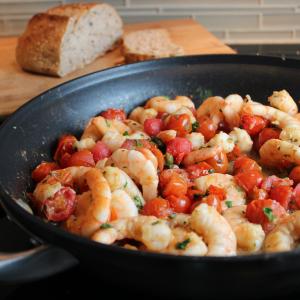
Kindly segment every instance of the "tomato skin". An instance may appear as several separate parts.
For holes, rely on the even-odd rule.
[[[161,189],[164,189],[167,184],[168,184],[172,177],[175,173],[179,175],[187,184],[189,183],[188,176],[188,175],[185,170],[179,168],[175,168],[173,169],[167,169],[162,171],[159,176],[159,187],[160,185]]]
[[[151,216],[151,215],[155,216],[159,218],[165,218],[172,213],[172,210],[168,201],[162,198],[154,198],[146,203],[144,207],[143,206],[142,214],[145,215]]]
[[[282,186],[278,185],[280,186],[275,186],[271,188],[269,195],[269,198],[278,202],[286,209],[288,209],[289,204],[292,198],[292,188],[289,186]]]
[[[163,130],[163,126],[164,126],[163,122],[161,119],[153,118],[148,118],[150,119],[146,119],[144,123],[144,131],[150,136],[156,136],[159,132]]]
[[[197,128],[197,132],[202,133],[205,139],[205,141],[208,141],[215,136],[216,133],[218,128],[214,124],[212,120],[207,116],[202,116],[198,118],[197,117],[198,124],[199,122],[199,127]]]
[[[188,188],[187,194],[186,194],[190,199],[190,200],[194,201],[201,200],[202,198],[203,192],[197,189],[192,188]]]
[[[111,151],[104,142],[100,141],[98,141],[95,146],[91,149],[91,151],[93,155],[94,161],[97,162],[100,160],[101,160],[110,156],[112,152]]]
[[[186,154],[190,153],[192,150],[192,145],[190,141],[185,138],[180,137],[176,137],[165,144],[167,145],[166,152],[170,154],[174,157],[176,163],[179,164],[180,164]]]
[[[254,200],[250,202],[247,206],[246,211],[246,216],[249,221],[256,224],[261,224],[263,228],[266,232],[268,232],[274,227],[274,223],[270,221],[263,211],[264,208],[268,208],[272,209],[272,213],[276,219],[284,216],[285,214],[286,216],[286,211],[277,201],[269,199],[265,199],[263,200]]]
[[[251,170],[251,171],[246,172],[241,172],[234,176],[235,180],[239,186],[240,186],[248,193],[252,191],[254,187],[259,187],[261,184],[263,180],[263,177],[260,171],[255,170]]]
[[[202,203],[203,203],[202,200],[196,200],[198,201],[194,201],[190,208],[190,215],[192,213],[194,209]]]
[[[265,128],[259,133],[258,138],[258,140],[256,146],[257,148],[255,149],[259,150],[263,144],[267,141],[271,139],[279,139],[280,134],[281,130],[274,128]]]
[[[236,174],[244,172],[252,171],[253,170],[260,171],[261,169],[260,167],[255,160],[248,158],[250,157],[245,156],[241,156],[234,161],[234,165],[233,166],[234,172],[232,173]]]
[[[223,201],[225,199],[226,195],[225,191],[224,190],[224,189],[218,187],[213,185],[210,185],[208,189],[209,196],[210,195],[214,195],[218,197],[220,201]]]
[[[46,218],[50,221],[58,222],[66,220],[73,212],[75,208],[75,206],[76,194],[74,190],[69,187],[63,187],[63,188],[56,192],[53,197],[48,198],[44,201],[43,206],[43,211],[45,214]]]
[[[122,121],[126,120],[126,114],[124,110],[122,109],[118,109],[110,108],[105,111],[101,112],[100,115],[101,116],[107,119],[113,120],[113,119],[117,120]]]
[[[188,189],[188,185],[187,183],[179,174],[175,173],[171,176],[171,177],[169,181],[164,188],[162,193],[164,197],[167,197],[171,195],[179,197],[184,195],[186,194]]]
[[[220,214],[222,211],[222,209],[221,202],[218,196],[213,194],[211,194],[206,197],[202,199],[201,203],[206,203],[208,205],[214,207]]]
[[[256,185],[247,195],[250,200],[261,200],[266,199],[268,198],[268,194],[266,190],[260,188],[259,189]]]
[[[290,204],[290,209],[295,210],[296,210],[300,209],[300,184],[298,183],[294,189],[292,193],[292,198]]]
[[[268,177],[264,179],[260,187],[268,192],[270,192],[271,189],[276,186],[291,186],[293,185],[293,181],[288,178],[280,178],[274,175],[270,176],[268,176]]]
[[[235,145],[232,151],[228,153],[227,152],[227,157],[229,161],[234,161],[241,156],[245,155],[243,154],[242,154],[240,149],[238,145]]]
[[[88,150],[83,150],[76,152],[70,156],[68,163],[68,166],[80,166],[93,167],[95,166],[95,162],[93,156],[93,154]]]
[[[294,184],[296,184],[300,183],[300,166],[297,166],[293,168],[290,173],[289,176],[290,179],[293,180]]]
[[[189,167],[185,168],[186,172],[187,172],[190,179],[195,179],[201,176],[205,176],[214,172],[214,169],[208,163],[204,162],[201,162],[196,164],[188,166]]]
[[[57,148],[54,155],[54,160],[58,162],[60,165],[60,161],[62,157],[65,153],[72,154],[75,152],[74,145],[77,140],[75,136],[71,135],[64,135],[60,137]]]
[[[226,153],[223,151],[220,152],[220,153],[211,158],[206,160],[205,162],[212,166],[216,173],[220,173],[224,174],[227,172],[228,166],[228,161]]]
[[[51,171],[60,169],[60,168],[57,163],[53,162],[43,162],[40,164],[33,170],[31,175],[33,180],[37,182],[39,182],[45,178]]]
[[[177,136],[182,137],[191,132],[192,130],[192,125],[190,120],[190,116],[187,114],[181,114],[179,115],[170,115],[169,118],[166,119],[166,123],[165,128],[168,130],[174,130],[177,132]]]
[[[268,125],[268,120],[262,117],[248,114],[245,114],[241,116],[241,119],[242,127],[247,131],[250,136],[254,136],[260,132]]]
[[[172,195],[171,195],[166,198],[169,202],[171,207],[175,213],[188,213],[190,209],[192,202],[188,197],[184,196],[180,196],[180,197]]]

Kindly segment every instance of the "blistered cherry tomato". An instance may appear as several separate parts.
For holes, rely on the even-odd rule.
[[[234,174],[243,173],[241,172],[246,172],[254,170],[260,171],[261,169],[260,167],[255,160],[248,158],[250,157],[245,156],[241,156],[234,161],[233,170],[234,168]]]
[[[163,125],[164,125],[162,120],[161,119],[153,118],[149,118],[151,119],[146,119],[144,123],[144,130],[148,135],[152,136],[156,136],[159,132],[163,130]]]
[[[210,206],[214,207],[220,214],[222,210],[221,202],[218,196],[213,194],[212,194],[202,199],[201,203],[205,203]]]
[[[246,211],[246,216],[249,221],[253,223],[260,224],[262,225],[263,229],[267,232],[269,232],[274,226],[274,222],[279,218],[285,215],[286,211],[277,201],[269,199],[266,199],[262,200],[254,200],[250,202],[247,206]]]
[[[77,140],[75,136],[71,135],[64,135],[60,137],[57,148],[54,155],[54,160],[58,162],[60,165],[60,161],[62,157],[65,153],[71,154],[75,152],[74,145],[74,144]]]
[[[290,202],[290,209],[297,210],[299,210],[300,208],[300,183],[298,183],[294,189],[292,193],[292,198]]]
[[[257,148],[258,146],[257,150],[259,150],[263,144],[267,141],[271,139],[279,139],[280,134],[281,130],[274,128],[265,128],[259,133],[258,137],[258,141],[256,145]]]
[[[179,175],[184,181],[188,183],[189,182],[188,175],[185,170],[179,168],[175,168],[173,169],[166,169],[161,172],[159,176],[159,187],[160,185],[161,189],[164,189],[167,184],[168,184],[172,177],[175,173]]]
[[[142,211],[142,214],[151,216],[151,215],[155,216],[159,218],[165,218],[172,213],[172,210],[168,201],[162,198],[154,198],[146,203]]]
[[[208,117],[206,116],[202,116],[198,118],[197,117],[198,124],[199,122],[199,126],[196,131],[202,133],[206,141],[208,141],[213,137],[214,137],[216,133],[218,128],[214,124],[212,120]]]
[[[100,115],[107,119],[113,119],[121,121],[124,121],[126,118],[126,114],[124,110],[122,109],[116,109],[110,108],[112,109],[108,109],[105,111],[101,112],[101,114]]]
[[[76,152],[73,154],[71,156],[68,162],[68,165],[71,166],[82,166],[91,167],[95,166],[95,162],[93,156],[93,154],[88,150],[83,150]]]
[[[185,138],[179,137],[177,137],[166,143],[167,147],[166,152],[170,154],[174,157],[175,162],[178,164],[180,164],[186,154],[190,153],[192,150],[192,145],[190,141]]]
[[[224,190],[224,189],[218,187],[213,185],[210,185],[208,189],[209,196],[210,195],[214,195],[218,197],[221,201],[225,199],[226,195],[225,191]]]
[[[220,173],[224,174],[227,172],[228,166],[228,161],[226,153],[223,151],[220,152],[220,153],[211,158],[206,160],[205,162],[212,166],[216,173]]]
[[[74,190],[69,187],[63,187],[63,188],[56,192],[53,197],[48,198],[44,201],[43,206],[43,211],[45,214],[46,218],[50,221],[58,222],[66,220],[73,212],[75,208],[75,204],[76,194]]]
[[[286,209],[287,209],[291,200],[292,196],[292,187],[288,186],[279,186],[272,187],[269,194],[269,198],[278,202]]]
[[[168,200],[170,204],[170,206],[175,213],[188,213],[190,209],[192,202],[188,197],[181,195],[183,196],[177,196],[171,195],[167,197],[166,200]]]
[[[244,114],[241,118],[242,127],[247,131],[250,136],[253,136],[257,134],[263,130],[267,125],[268,124],[268,120],[262,117],[248,114]]]
[[[57,163],[53,162],[43,162],[40,164],[33,170],[31,175],[34,181],[38,182],[44,179],[51,171],[59,169],[59,167]]]
[[[167,197],[171,195],[178,196],[182,196],[186,194],[188,189],[188,184],[179,174],[175,173],[174,172],[169,181],[165,186],[162,193],[164,197]]]
[[[185,169],[190,179],[195,179],[201,176],[205,176],[209,174],[214,173],[214,169],[208,163],[204,162],[202,162],[192,165],[189,166]]]
[[[190,116],[187,114],[182,114],[178,115],[170,115],[170,117],[166,119],[166,124],[165,128],[168,130],[174,130],[177,132],[177,136],[184,136],[192,131],[192,125],[190,120]]]
[[[259,187],[261,184],[263,180],[263,177],[260,171],[254,170],[253,170],[246,172],[248,171],[241,172],[237,174],[234,176],[236,183],[240,186],[248,193],[253,190],[254,187]]]
[[[275,187],[276,186],[291,186],[293,185],[293,181],[288,178],[280,178],[274,175],[270,176],[268,176],[268,177],[264,179],[260,187],[268,192],[270,192],[271,188]]]
[[[203,195],[203,192],[193,187],[189,187],[191,188],[188,188],[187,194],[186,194],[192,201],[201,200]]]
[[[247,195],[249,200],[261,200],[266,199],[268,198],[268,194],[267,191],[261,188],[258,188],[256,185]]]
[[[111,155],[111,151],[105,143],[101,141],[98,141],[94,147],[91,150],[95,162],[99,162],[98,161],[108,157]]]
[[[227,157],[229,161],[233,161],[240,157],[241,156],[245,155],[243,154],[242,153],[238,145],[235,145],[232,151],[228,153],[227,152]]]
[[[300,166],[297,166],[293,168],[289,175],[289,177],[292,181],[293,179],[294,184],[296,184],[300,183]]]

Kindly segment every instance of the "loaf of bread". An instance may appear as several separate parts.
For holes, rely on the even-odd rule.
[[[32,17],[23,35],[19,38],[16,50],[16,59],[23,69],[34,72],[62,77],[63,76],[77,69],[81,68],[114,47],[122,37],[123,31],[123,24],[120,17],[113,7],[107,4],[87,4],[79,3],[63,5],[50,9],[44,13],[38,14]]]
[[[168,33],[166,29],[151,29],[147,30],[143,30],[132,32],[124,36],[122,51],[126,62],[134,62],[166,57],[177,56],[184,54],[183,48],[176,44],[172,42]]]

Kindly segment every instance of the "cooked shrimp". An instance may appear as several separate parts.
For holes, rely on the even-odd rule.
[[[274,91],[272,95],[269,98],[268,96],[268,100],[272,106],[293,116],[294,115],[298,113],[298,109],[297,105],[294,100],[286,90],[283,90],[279,91]]]
[[[244,104],[243,99],[240,95],[236,94],[232,94],[232,95],[227,96],[224,101],[225,103],[222,111],[224,116],[225,120],[231,129],[235,127],[238,127],[240,123],[240,115],[243,105]]]
[[[206,245],[203,241],[201,237],[196,234],[195,232],[189,231],[179,227],[172,230],[172,239],[170,243],[167,248],[161,251],[162,252],[171,253],[169,254],[185,255],[189,255],[202,256],[206,255],[206,254],[208,250]]]
[[[131,120],[136,121],[143,125],[146,119],[152,118],[156,118],[156,117],[158,113],[155,109],[151,108],[146,108],[146,109],[142,107],[137,107],[130,113],[129,118],[129,119],[133,119]]]
[[[123,190],[116,190],[112,193],[111,206],[111,210],[114,212],[116,219],[132,217],[134,217],[138,215],[138,209],[132,198]]]
[[[224,120],[223,110],[225,103],[224,99],[221,97],[216,96],[214,97],[210,97],[205,100],[204,101],[199,107],[197,110],[196,114],[198,118],[202,116],[207,116],[213,121],[214,125],[218,126],[219,123]]]
[[[229,134],[229,136],[233,139],[234,143],[238,146],[241,151],[242,152],[246,153],[251,151],[253,144],[253,142],[250,136],[246,130],[235,127],[234,127],[232,131]]]
[[[105,223],[109,220],[111,211],[111,191],[107,182],[99,169],[92,168],[86,172],[84,176],[90,191],[86,192],[81,195],[77,196],[77,205],[75,210],[73,214],[66,220],[65,225],[66,229],[71,232],[87,237],[94,233],[97,229],[101,223]]]
[[[152,199],[157,196],[158,179],[157,171],[153,164],[151,160],[147,159],[141,152],[135,150],[119,149],[112,154],[111,159],[114,164],[125,172],[138,183],[142,185],[144,199],[147,201]]]
[[[190,121],[193,125],[194,122],[196,122],[196,118],[194,116],[192,112],[188,107],[184,106],[182,106],[182,107],[174,112],[173,115],[178,115],[185,114],[189,115],[190,119]]]
[[[175,130],[163,130],[165,131],[161,131],[157,136],[159,138],[164,142],[166,143],[167,142],[175,138],[177,133]]]
[[[186,135],[185,138],[189,140],[191,142],[192,146],[192,150],[197,150],[204,146],[205,142],[204,136],[200,133],[196,132],[192,132],[192,133]]]
[[[149,149],[142,147],[138,148],[137,151],[141,152],[145,157],[146,159],[150,160],[155,168],[156,170],[158,167],[158,162],[156,157]]]
[[[108,166],[103,169],[103,174],[109,185],[112,192],[113,192],[117,190],[124,190],[135,202],[138,209],[140,209],[145,203],[144,199],[140,191],[133,181],[125,172],[120,169],[116,167],[115,167]]]
[[[237,245],[240,250],[248,252],[255,252],[261,249],[262,247],[265,236],[265,234],[260,224],[254,224],[249,222],[245,216],[246,205],[241,205],[226,209],[223,213],[224,218],[228,221],[236,236],[237,241]]]
[[[267,234],[264,245],[265,252],[272,252],[287,251],[291,250],[296,247],[296,243],[300,238],[300,211],[296,211],[290,215],[285,217],[281,220],[279,222],[272,231]]]
[[[259,151],[260,156],[261,158],[261,162],[266,165],[271,167],[275,167],[283,161],[287,161],[293,163],[297,165],[300,165],[300,148],[294,144],[276,139],[271,139],[269,140],[263,144]]]
[[[167,98],[163,96],[156,96],[158,97],[154,97],[147,101],[145,108],[152,108],[156,110],[158,112],[165,112],[170,114],[175,112],[181,108],[184,107],[190,108],[194,108],[194,104],[190,98],[183,96],[176,96],[175,100],[170,100]]]
[[[222,151],[222,148],[219,146],[215,146],[213,147],[207,147],[201,148],[198,150],[191,151],[191,152],[186,155],[183,161],[183,164],[186,166],[192,165],[197,163],[208,159],[216,155]]]
[[[88,138],[84,138],[79,141],[76,141],[74,145],[75,148],[79,151],[85,149],[91,150],[95,145],[96,144],[94,139],[89,137]]]
[[[124,122],[124,124],[128,126],[132,132],[136,132],[138,131],[142,132],[144,129],[143,125],[140,123],[134,120],[128,119],[127,118]]]
[[[212,146],[217,146],[221,147],[224,152],[227,153],[231,152],[235,146],[233,138],[227,134],[225,132],[221,131],[212,138],[211,138],[207,144],[209,146],[214,147]]]
[[[139,216],[130,218],[122,219],[110,222],[106,228],[101,228],[94,233],[91,240],[106,244],[111,244],[118,240],[122,240],[127,238],[136,240],[143,243],[149,251],[160,251],[166,248],[170,244],[172,237],[172,233],[166,221],[157,218],[153,216],[145,216],[139,215]]]
[[[209,206],[206,204],[201,204],[195,208],[191,216],[190,222],[192,229],[196,231],[196,233],[203,237],[204,241],[208,245],[208,249],[207,256],[229,256],[236,255],[236,251],[237,245],[236,238],[234,233],[230,226],[224,217],[219,214],[214,207]]]
[[[172,216],[168,221],[169,224],[172,229],[174,228],[181,227],[187,229],[191,229],[190,226],[190,218],[191,216],[187,214],[179,213],[177,213],[173,215]]]
[[[124,136],[117,131],[110,130],[106,132],[102,138],[102,140],[112,152],[113,152],[120,148],[122,145],[126,140],[126,136]]]
[[[204,193],[208,190],[211,185],[213,185],[223,189],[226,194],[224,201],[222,201],[222,210],[226,210],[227,208],[226,202],[229,201],[231,202],[232,206],[236,206],[245,204],[246,200],[246,195],[242,188],[237,185],[235,181],[233,176],[226,174],[215,173],[204,176],[198,177],[200,178],[195,179],[195,184],[198,189]]]

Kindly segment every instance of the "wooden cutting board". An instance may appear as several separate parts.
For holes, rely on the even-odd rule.
[[[27,101],[50,88],[69,80],[83,75],[92,72],[114,66],[120,63],[122,59],[119,48],[98,59],[89,65],[82,69],[62,78],[58,78],[28,73],[22,70],[15,61],[15,50],[17,38],[13,38],[0,38],[0,116],[4,116],[10,114]],[[138,24],[125,25],[125,32],[128,32],[142,29],[159,28],[166,28],[170,34],[173,41],[183,47],[186,55],[201,54],[231,54],[235,52],[232,49],[225,45],[194,20],[188,19],[183,19],[179,20],[170,20]]]

